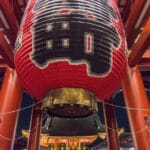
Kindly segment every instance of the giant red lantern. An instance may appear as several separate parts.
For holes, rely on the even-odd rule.
[[[127,63],[126,52],[126,41],[124,31],[117,6],[114,0],[40,0],[29,0],[21,25],[16,44],[15,65],[19,76],[24,86],[28,92],[39,100],[43,98],[50,90],[65,87],[76,87],[85,89],[91,91],[101,100],[108,98],[119,85]]]

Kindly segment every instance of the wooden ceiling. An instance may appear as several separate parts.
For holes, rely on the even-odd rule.
[[[143,78],[150,86],[150,1],[148,0],[116,0],[118,4],[119,8],[122,18],[126,33],[127,40],[128,44],[129,54],[129,65],[132,66],[139,65]],[[14,45],[20,22],[26,6],[28,0],[0,0],[0,86],[5,72],[6,66],[14,67],[13,58],[13,53]]]

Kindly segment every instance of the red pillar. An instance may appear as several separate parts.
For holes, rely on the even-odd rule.
[[[118,134],[117,129],[118,131],[117,127],[115,114],[114,109],[112,105],[112,99],[110,99],[107,103],[109,104],[104,103],[103,107],[105,122],[107,133],[107,137],[108,149],[111,150],[120,150],[120,146]]]
[[[40,144],[40,140],[41,126],[42,116],[41,103],[36,105],[33,107],[33,109],[31,122],[30,135],[28,145],[28,150],[39,150]]]
[[[150,113],[149,111],[139,110],[141,109],[145,109],[150,110],[150,108],[148,100],[144,87],[142,80],[141,75],[137,66],[132,68],[128,67],[123,80],[122,82],[122,86],[124,95],[125,103],[126,107],[130,108],[134,108],[136,110],[133,110],[127,109],[128,117],[131,130],[134,144],[136,150],[149,150],[150,148],[150,135],[148,129],[146,129],[146,123],[144,118],[147,117],[150,119]]]
[[[19,109],[21,102],[22,95],[23,91],[23,89],[18,78],[16,73],[15,70],[11,69],[12,68],[7,68],[6,71],[4,78],[4,79],[0,93],[0,150],[10,150],[12,146],[14,141],[8,139],[13,139],[15,135],[15,131],[17,123],[17,120],[19,112],[16,112],[5,114],[2,113],[8,112]]]

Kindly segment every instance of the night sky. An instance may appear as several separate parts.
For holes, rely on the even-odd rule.
[[[30,108],[23,110],[20,111],[19,119],[18,120],[17,135],[17,136],[21,136],[21,130],[23,129],[27,129],[28,131],[30,123],[30,121],[29,123],[30,119],[32,110],[31,107]],[[31,97],[26,93],[24,93],[23,96],[23,98],[21,106],[23,108],[27,106],[31,106],[33,103],[33,101]]]

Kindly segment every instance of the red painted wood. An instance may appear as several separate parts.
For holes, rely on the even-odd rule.
[[[133,108],[136,110],[127,109],[128,117],[132,135],[134,144],[136,150],[149,150],[150,140],[150,134],[148,129],[146,129],[146,123],[144,119],[146,117],[148,117],[150,120],[150,111],[138,110],[141,109],[145,109],[150,110],[150,108],[148,100],[144,87],[142,80],[141,75],[137,66],[133,68],[129,68],[128,66],[126,73],[122,82],[122,86],[124,95],[125,104],[127,108]]]
[[[149,42],[150,40],[150,20],[149,18],[141,34],[136,43],[135,42],[131,49],[132,51],[130,55],[129,56],[129,64],[132,68],[133,67],[137,64],[138,64],[141,58],[144,53],[148,48],[150,44]]]
[[[14,45],[18,31],[18,27],[19,27],[17,20],[12,7],[9,1],[10,0],[7,0],[3,1],[5,0],[0,0],[0,10],[1,10],[3,14],[5,19],[6,19],[7,22],[9,27],[5,27],[2,23],[1,21],[0,23],[4,29],[8,37],[11,42],[12,45]]]
[[[107,133],[107,137],[108,149],[111,150],[120,150],[120,144],[117,129],[118,131],[117,127],[116,118],[114,110],[114,107],[112,105],[113,103],[111,98],[107,103],[109,104],[104,103],[103,107],[105,122]]]
[[[14,68],[14,55],[12,46],[9,44],[5,38],[5,36],[3,32],[1,30],[0,32],[0,53],[2,57],[1,58],[3,61],[3,63],[7,63],[7,65],[8,65],[13,68]]]
[[[30,134],[28,146],[28,150],[38,150],[40,146],[40,137],[41,125],[42,115],[41,104],[37,104],[39,105],[36,105],[33,107],[32,118],[30,132]]]
[[[14,110],[19,109],[21,102],[22,95],[23,91],[23,89],[18,78],[16,73],[15,70],[11,69],[12,68],[7,68],[4,78],[0,93],[0,150],[10,150],[12,147],[14,141],[8,139],[13,139],[15,135],[15,129],[19,112],[15,112],[7,114],[1,114],[4,113],[9,112]]]

